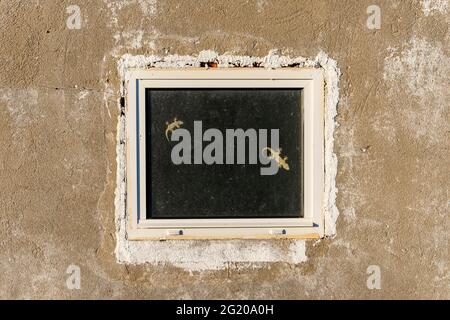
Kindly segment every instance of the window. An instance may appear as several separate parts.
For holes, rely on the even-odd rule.
[[[323,79],[321,70],[288,68],[275,70],[259,69],[202,69],[169,70],[159,69],[129,71],[127,115],[127,213],[130,220],[128,238],[133,240],[158,239],[282,238],[316,238],[323,235],[324,149],[323,126]]]

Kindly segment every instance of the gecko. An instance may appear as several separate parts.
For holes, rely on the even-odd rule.
[[[180,128],[183,123],[183,122],[179,120],[175,117],[172,123],[166,122],[167,127],[165,131],[165,134],[168,141],[169,141],[168,132],[172,133],[175,129]]]
[[[289,166],[287,162],[288,158],[289,157],[282,157],[281,154],[282,149],[281,148],[276,151],[269,147],[266,147],[262,149],[262,152],[266,151],[267,154],[269,159],[274,159],[277,163],[279,167],[281,167],[286,170],[289,171]]]

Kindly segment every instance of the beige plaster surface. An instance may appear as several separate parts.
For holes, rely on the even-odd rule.
[[[449,245],[450,114],[449,5],[447,0],[313,1],[285,0],[179,1],[157,0],[81,1],[3,0],[0,6],[0,298],[144,298],[254,298],[321,299],[450,298]],[[115,242],[116,143],[120,90],[117,62],[123,54],[144,55],[195,55],[204,50],[212,50],[220,54],[263,57],[275,49],[285,56],[314,58],[321,50],[334,59],[342,72],[334,151],[338,159],[337,188],[337,206],[340,212],[334,237],[306,242],[307,261],[296,264],[281,262],[255,263],[229,263],[220,270],[191,271],[169,263],[130,265],[116,263]],[[380,5],[382,16],[381,30],[369,30],[366,25],[368,5]],[[68,290],[66,269],[72,263],[81,267],[81,290]],[[66,7],[77,4],[81,10],[81,29],[68,30]],[[380,290],[369,290],[366,284],[369,265],[379,265],[382,277]]]

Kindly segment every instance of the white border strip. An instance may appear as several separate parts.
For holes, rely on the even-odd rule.
[[[127,162],[125,148],[125,131],[126,125],[124,116],[119,116],[117,135],[117,183],[115,203],[116,211],[116,247],[115,251],[117,262],[132,264],[150,263],[155,265],[168,264],[190,271],[220,270],[227,267],[229,263],[243,263],[250,267],[256,267],[261,263],[281,262],[297,264],[306,260],[306,248],[304,240],[275,241],[263,240],[194,241],[196,240],[158,242],[152,241],[128,241],[126,231],[128,222],[126,218],[126,189],[125,166]],[[337,159],[333,152],[335,123],[334,119],[337,113],[337,106],[339,99],[339,83],[340,71],[335,61],[321,51],[314,59],[282,57],[274,51],[263,57],[220,55],[212,51],[202,51],[198,56],[185,56],[173,55],[162,57],[153,55],[147,56],[125,54],[118,62],[118,73],[123,84],[125,80],[125,70],[132,68],[149,68],[153,67],[170,68],[181,68],[198,67],[203,63],[212,62],[217,63],[220,68],[247,67],[260,66],[266,68],[276,68],[293,66],[319,68],[324,69],[325,91],[325,202],[324,216],[325,220],[325,236],[332,236],[336,233],[335,224],[339,213],[335,203],[337,189],[335,185],[335,180],[337,169]],[[125,96],[125,87],[121,86],[120,96]]]

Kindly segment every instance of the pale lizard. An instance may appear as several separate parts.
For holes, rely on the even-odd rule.
[[[175,117],[172,123],[166,122],[167,127],[165,131],[165,134],[168,141],[169,141],[168,135],[169,131],[171,134],[175,129],[180,128],[183,123],[183,122],[179,120]]]
[[[286,170],[289,171],[289,166],[287,162],[288,158],[289,157],[282,157],[281,154],[282,149],[281,148],[276,151],[269,147],[266,147],[262,149],[262,152],[266,151],[267,155],[269,159],[274,159],[277,163],[279,167],[281,167]]]

